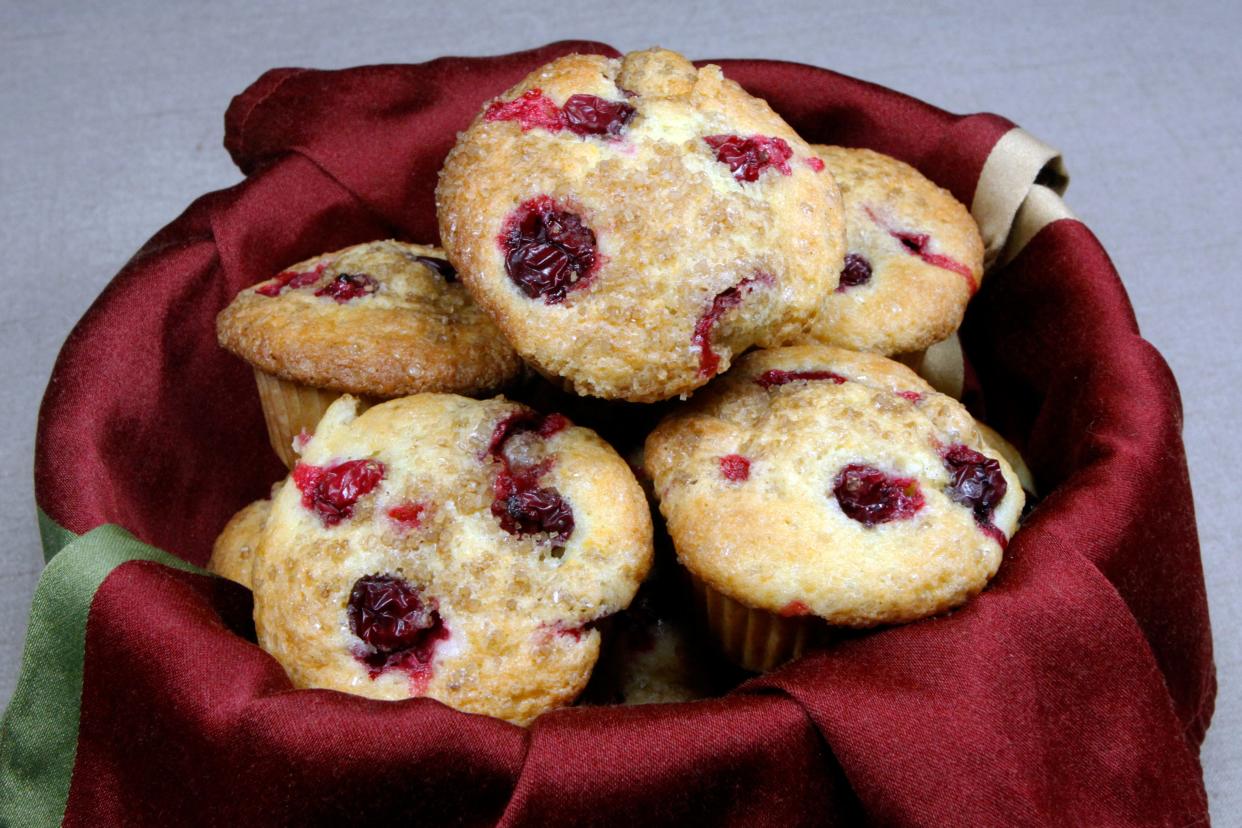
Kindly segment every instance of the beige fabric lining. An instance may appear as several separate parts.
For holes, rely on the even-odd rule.
[[[915,371],[938,391],[960,400],[963,394],[965,375],[964,357],[958,335],[955,333],[946,339],[927,348],[922,351],[899,355],[894,357]]]
[[[1039,231],[1052,222],[1066,218],[1073,219],[1077,218],[1066,205],[1057,192],[1040,184],[1035,184],[1031,188],[1016,216],[1006,244],[999,260],[1001,264],[1009,263],[1030,242]]]
[[[1075,217],[1061,198],[1070,180],[1059,152],[1016,126],[1005,134],[992,149],[980,174],[971,208],[972,216],[979,226],[985,247],[985,270],[1011,261],[1042,228],[1059,219]],[[918,373],[940,392],[961,399],[964,383],[964,359],[959,337],[955,334],[923,351],[895,357]]]
[[[1015,218],[1035,183],[1060,194],[1064,193],[1069,181],[1059,151],[1019,128],[1015,127],[1005,134],[992,149],[981,171],[971,207],[971,214],[979,225],[985,246],[984,269],[989,268],[998,260],[1005,249]]]

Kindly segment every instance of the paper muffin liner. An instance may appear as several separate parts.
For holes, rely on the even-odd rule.
[[[725,656],[742,668],[755,672],[766,672],[800,656],[812,638],[818,619],[813,616],[783,616],[764,610],[749,607],[725,595],[691,574],[690,578],[698,614]]]
[[[311,435],[327,408],[341,396],[341,392],[326,390],[303,384],[285,380],[256,368],[254,372],[271,445],[275,452],[288,468],[292,469],[299,456],[293,447],[293,440],[304,430]],[[360,409],[369,406],[372,401],[361,397]]]

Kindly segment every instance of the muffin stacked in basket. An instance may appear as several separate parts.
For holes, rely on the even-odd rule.
[[[216,541],[211,567],[253,589],[258,640],[284,666],[295,686],[330,688],[388,700],[427,695],[459,709],[524,722],[575,699],[591,680],[603,637],[617,632],[588,696],[605,701],[677,700],[710,693],[719,653],[746,670],[767,670],[795,657],[830,629],[907,622],[962,605],[994,575],[1023,508],[1023,486],[1006,457],[1018,456],[994,431],[986,435],[962,405],[902,364],[952,337],[982,276],[982,242],[966,208],[907,165],[868,150],[809,146],[765,104],[710,67],[657,48],[614,59],[576,54],[553,61],[483,108],[445,160],[436,199],[443,249],[383,240],[313,257],[240,294],[218,319],[220,343],[254,366],[272,445],[292,471],[272,496],[241,511]],[[530,400],[558,399],[618,445],[556,413],[493,396],[499,391]],[[654,546],[668,547],[639,611],[621,618],[651,569]],[[667,544],[653,544],[652,505],[667,522]]]

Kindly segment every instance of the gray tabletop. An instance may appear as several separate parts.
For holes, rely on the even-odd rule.
[[[146,3],[129,0],[81,6],[2,0],[0,9],[0,246],[10,262],[1,306],[0,422],[0,525],[9,541],[0,551],[0,704],[12,694],[31,596],[42,565],[30,478],[37,406],[60,343],[99,290],[141,244],[199,195],[241,179],[222,149],[223,112],[231,97],[271,66],[341,67],[369,63],[422,61],[443,54],[495,54],[571,37],[602,40],[624,50],[661,44],[695,57],[768,57],[813,63],[883,84],[956,112],[991,111],[1005,115],[1063,151],[1074,179],[1066,200],[1102,240],[1126,282],[1144,334],[1163,352],[1179,380],[1214,631],[1221,697],[1202,755],[1213,816],[1220,825],[1242,825],[1242,565],[1227,540],[1240,527],[1232,472],[1242,466],[1242,452],[1228,413],[1239,398],[1242,313],[1232,278],[1242,254],[1242,235],[1230,222],[1241,213],[1237,182],[1242,175],[1242,49],[1242,7],[1225,0],[1195,5],[1059,2],[1006,10],[949,0],[906,9],[901,3],[598,2],[527,0],[514,10],[466,0],[454,4],[370,3],[364,12],[346,3]]]

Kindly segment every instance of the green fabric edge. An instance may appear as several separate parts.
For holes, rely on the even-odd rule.
[[[0,825],[51,825],[63,822],[77,749],[84,667],[84,651],[88,616],[97,589],[116,567],[131,560],[144,560],[199,574],[207,572],[140,541],[122,527],[105,524],[65,544],[57,553],[56,541],[76,537],[39,511],[40,525],[46,547],[54,555],[40,577],[33,600],[18,680],[13,696],[0,724]]]
[[[38,506],[36,506],[37,518],[45,562],[49,562],[60,550],[79,537],[76,533],[61,526]]]

